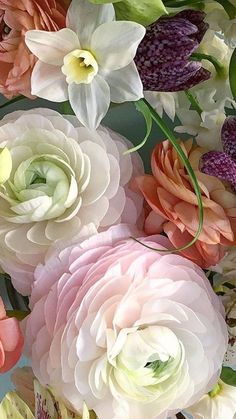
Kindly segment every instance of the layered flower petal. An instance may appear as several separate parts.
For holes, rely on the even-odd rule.
[[[79,124],[77,118],[72,116],[68,120],[56,112],[49,109],[36,109],[26,112],[18,112],[8,115],[1,121],[0,132],[0,147],[2,142],[8,147],[12,160],[12,167],[9,180],[0,198],[0,263],[4,270],[11,275],[14,285],[22,294],[30,294],[34,270],[37,264],[43,261],[48,250],[54,243],[59,247],[70,241],[89,236],[116,223],[129,221],[138,222],[142,211],[142,199],[129,188],[130,179],[136,173],[143,173],[142,163],[138,155],[124,156],[124,152],[130,147],[130,143],[111,131],[101,127],[96,131],[91,131]],[[89,114],[88,118],[94,118],[94,111],[92,107]]]
[[[45,264],[36,269],[34,285],[30,303],[32,311],[26,322],[27,350],[32,359],[34,373],[42,383],[47,383],[77,411],[82,412],[83,402],[101,418],[106,419],[141,418],[168,418],[175,412],[192,404],[213,387],[211,383],[217,381],[227,343],[227,330],[223,315],[223,307],[200,268],[178,255],[153,252],[130,238],[140,234],[134,228],[123,224],[116,226],[85,241],[54,252]],[[166,250],[172,244],[162,235],[139,239],[146,245]]]
[[[196,234],[199,224],[198,205],[192,184],[180,158],[168,140],[156,146],[152,154],[152,174],[136,178],[137,186],[147,201],[151,209],[158,217],[150,217],[147,213],[147,230],[160,232],[160,216],[162,222],[161,227],[166,233],[175,247],[181,247],[189,243]],[[216,264],[224,254],[226,247],[235,243],[236,239],[236,227],[234,222],[236,203],[236,198],[229,185],[225,185],[220,179],[200,172],[199,163],[206,150],[197,146],[196,147],[191,140],[180,143],[197,177],[202,194],[204,209],[204,224],[200,237],[195,245],[183,251],[183,254],[204,268]],[[224,165],[221,170],[228,170]]]

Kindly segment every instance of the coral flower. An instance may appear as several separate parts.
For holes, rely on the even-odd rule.
[[[23,336],[20,329],[19,324],[16,318],[7,318],[6,313],[2,299],[0,298],[0,373],[4,373],[11,369],[15,365],[19,359],[21,355],[23,344]]]
[[[146,218],[145,228],[147,233],[159,232],[164,230],[175,247],[180,247],[190,242],[196,234],[199,223],[197,199],[191,181],[181,160],[169,141],[157,145],[152,154],[152,175],[147,175],[136,178],[136,184],[146,199],[152,210]],[[225,183],[215,177],[199,172],[199,162],[202,156],[207,150],[194,145],[192,140],[180,144],[195,172],[201,189],[204,208],[204,226],[198,241],[195,245],[183,251],[184,255],[199,264],[202,268],[206,268],[217,263],[224,254],[225,247],[236,244],[236,197],[229,184]]]
[[[0,0],[0,92],[8,98],[20,94],[31,97],[31,88],[30,84],[32,70],[36,61],[34,55],[30,52],[25,43],[25,34],[28,30],[37,29],[51,31],[56,31],[65,26],[65,17],[67,8],[69,4],[69,0],[19,0],[15,1],[9,0]]]

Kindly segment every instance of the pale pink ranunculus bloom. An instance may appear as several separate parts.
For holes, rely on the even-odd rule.
[[[20,328],[19,323],[17,319],[13,317],[11,318],[7,317],[6,311],[1,296],[0,299],[0,374],[6,372],[12,368],[16,364],[19,359],[21,355],[24,341],[23,335]]]
[[[30,304],[32,311],[25,323],[27,351],[32,360],[33,371],[41,383],[49,385],[71,405],[81,413],[84,400],[89,409],[93,409],[100,419],[148,418],[163,419],[194,403],[213,386],[218,378],[227,344],[227,329],[223,316],[224,310],[203,272],[197,265],[179,255],[158,253],[144,247],[130,237],[139,234],[127,225],[117,225],[81,243],[52,254],[45,265],[39,265],[36,271]],[[162,235],[140,239],[147,245],[164,249],[171,247],[171,243]]]
[[[0,0],[0,93],[4,95],[8,98],[21,94],[31,98],[31,74],[34,66],[37,60],[35,56],[30,52],[25,43],[25,33],[29,30],[35,29],[49,31],[57,31],[65,26],[65,19],[66,11],[69,5],[69,0],[4,0]]]
[[[196,235],[199,224],[199,216],[197,198],[190,178],[179,155],[168,140],[155,147],[152,154],[152,174],[135,178],[136,185],[150,206],[151,212],[147,215],[145,223],[145,233],[150,234],[165,232],[175,248],[188,244]],[[236,197],[229,185],[217,178],[200,172],[199,164],[201,157],[207,150],[193,144],[192,140],[180,143],[182,149],[188,158],[198,180],[202,195],[202,200],[204,208],[204,222],[202,231],[195,245],[183,251],[183,255],[196,263],[203,268],[216,265],[223,256],[227,246],[236,245],[236,224],[235,220],[236,210]]]
[[[66,242],[96,233],[120,222],[135,223],[139,221],[142,211],[143,199],[129,188],[131,177],[143,174],[143,162],[137,153],[123,155],[132,145],[127,139],[101,125],[97,131],[91,131],[81,126],[75,116],[65,117],[51,109],[39,109],[15,112],[4,117],[0,123],[0,147],[7,147],[12,159],[12,169],[8,180],[1,189],[0,204],[0,265],[11,277],[15,287],[21,294],[30,295],[34,269],[38,263],[43,262],[46,253],[51,246],[62,241],[64,247]]]

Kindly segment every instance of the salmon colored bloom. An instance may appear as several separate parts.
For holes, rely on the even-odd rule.
[[[12,368],[16,364],[19,359],[21,355],[23,344],[23,336],[19,326],[19,324],[16,318],[7,318],[6,313],[2,299],[0,298],[0,373],[4,373]]]
[[[151,210],[146,219],[145,230],[148,234],[164,231],[174,246],[179,247],[188,244],[196,234],[199,223],[197,199],[190,179],[180,158],[168,140],[156,146],[152,154],[152,175],[139,176],[135,179],[136,184],[150,206]],[[200,172],[199,167],[200,158],[207,150],[194,145],[191,140],[180,144],[191,164],[197,177],[201,189],[204,208],[204,226],[198,241],[195,245],[183,251],[184,256],[192,260],[203,268],[216,264],[224,254],[225,246],[233,246],[236,242],[236,197],[229,184],[218,179]]]
[[[69,0],[0,0],[0,92],[8,98],[21,94],[31,98],[31,73],[35,63],[36,59],[26,46],[25,41],[25,34],[28,30],[37,29],[48,31],[57,31],[65,26],[65,17],[67,8],[70,2]]]

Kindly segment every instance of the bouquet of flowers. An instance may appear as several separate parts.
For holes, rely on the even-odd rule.
[[[15,366],[23,353],[28,359],[28,365],[12,370],[13,389],[5,394],[0,404],[0,419],[182,419],[236,419],[236,4],[233,0],[0,0],[0,91],[5,100],[0,107],[5,114],[0,123],[0,246],[1,288],[8,290],[0,298],[0,380],[4,382],[5,374]],[[133,105],[146,130],[133,143],[106,125],[103,119],[109,111],[116,117],[123,102],[129,102],[128,115]],[[10,112],[8,106],[13,107],[16,102],[19,110]],[[155,129],[161,136],[162,142],[155,140]],[[39,108],[37,98],[45,99]],[[153,149],[150,157],[147,146]]]

